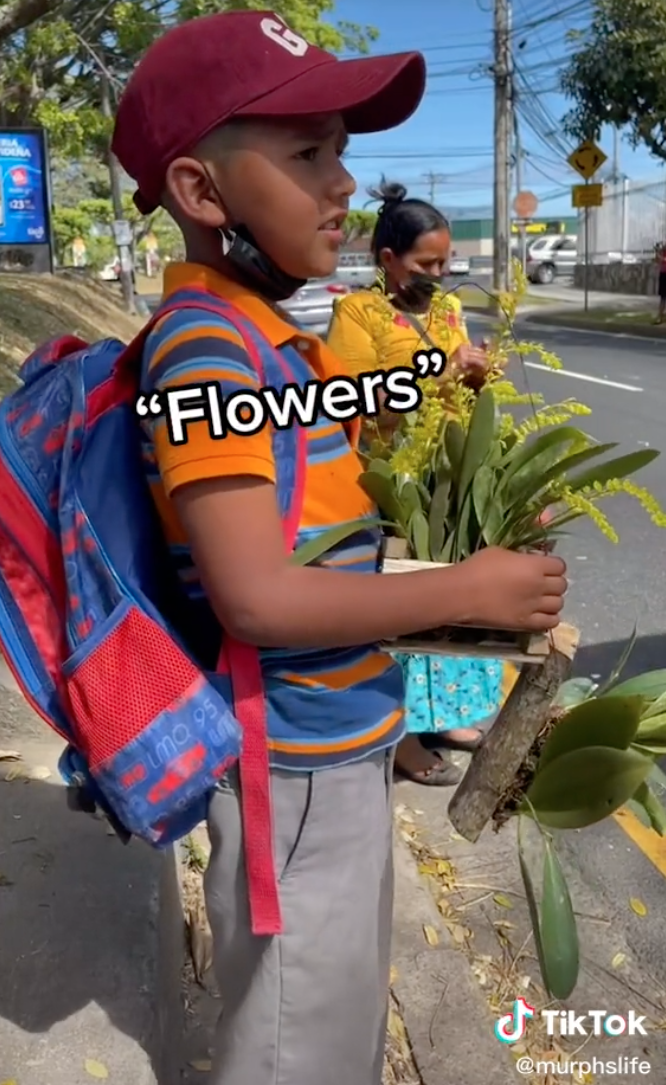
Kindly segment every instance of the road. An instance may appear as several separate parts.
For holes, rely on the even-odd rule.
[[[634,500],[623,495],[610,500],[607,511],[621,538],[618,546],[608,542],[590,522],[571,525],[571,535],[559,548],[568,565],[570,589],[566,616],[582,630],[582,644],[576,663],[577,674],[607,676],[637,622],[639,637],[625,671],[626,676],[666,666],[666,530],[653,526]],[[510,375],[520,389],[542,394],[549,403],[573,396],[591,408],[592,415],[578,420],[600,442],[620,442],[618,453],[645,447],[663,448],[665,453],[636,478],[666,506],[666,344],[650,341],[523,324],[518,334],[541,343],[563,361],[563,372],[544,372],[537,359],[528,360],[523,370],[514,363]],[[637,847],[626,831],[639,832],[631,819],[624,829],[614,820],[570,837],[572,853],[583,878],[605,896],[636,955],[652,976],[666,988],[666,948],[662,925],[666,895],[666,843],[650,833]],[[638,918],[627,906],[631,897],[638,897],[649,907],[646,918]],[[470,331],[475,341],[488,331],[487,324],[470,319]]]

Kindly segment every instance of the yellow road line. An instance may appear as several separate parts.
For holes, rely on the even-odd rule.
[[[663,876],[666,877],[666,837],[660,837],[658,833],[647,827],[628,808],[622,808],[613,815],[616,822]]]

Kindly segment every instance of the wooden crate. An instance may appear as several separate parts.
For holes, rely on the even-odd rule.
[[[403,652],[436,656],[444,655],[504,660],[518,664],[529,663],[536,664],[543,663],[550,651],[551,643],[547,635],[531,636],[509,633],[501,639],[496,639],[490,634],[475,642],[456,638],[455,630],[450,630],[441,640],[427,639],[414,635],[383,642],[382,649],[390,653]],[[400,551],[405,545],[402,539],[387,539],[386,555],[382,563],[382,573],[389,574],[422,571],[439,567],[444,568],[446,564],[419,561],[405,558],[387,556]]]

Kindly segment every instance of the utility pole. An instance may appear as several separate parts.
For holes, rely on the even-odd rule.
[[[613,133],[613,148],[612,171],[612,183],[617,186],[621,180],[620,165],[620,136],[619,129],[614,126]]]
[[[132,314],[136,313],[133,279],[131,237],[123,236],[129,224],[125,223],[124,209],[122,200],[121,167],[114,153],[109,148],[108,155],[108,163],[113,211],[115,223],[114,235],[120,262],[120,282],[124,302],[128,311]],[[101,110],[104,117],[112,121],[114,115],[109,78],[106,71],[102,71],[100,75],[101,85]]]
[[[434,204],[436,199],[436,188],[446,180],[446,175],[436,173],[431,171],[423,174],[423,177],[428,186],[430,203]]]
[[[512,104],[513,120],[514,142],[514,151],[515,163],[514,161],[516,195],[523,190],[522,176],[523,154],[518,115],[515,105],[515,88],[512,88]],[[524,223],[520,222],[518,227],[519,235],[519,254],[523,272],[525,272],[526,266],[526,228]]]
[[[508,284],[510,238],[509,225],[510,219],[509,192],[511,125],[510,18],[510,0],[495,0],[494,15],[494,72],[495,94],[494,143],[494,181],[493,206],[494,228],[493,265],[493,289],[495,293],[506,291]]]

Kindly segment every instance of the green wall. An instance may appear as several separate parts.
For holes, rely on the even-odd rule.
[[[452,240],[457,241],[476,241],[492,239],[493,235],[493,219],[459,219],[452,221]],[[577,233],[578,227],[578,217],[565,216],[557,219],[538,218],[534,224],[548,224],[557,222],[561,224],[560,228],[562,233]],[[529,234],[538,232],[530,229]]]

